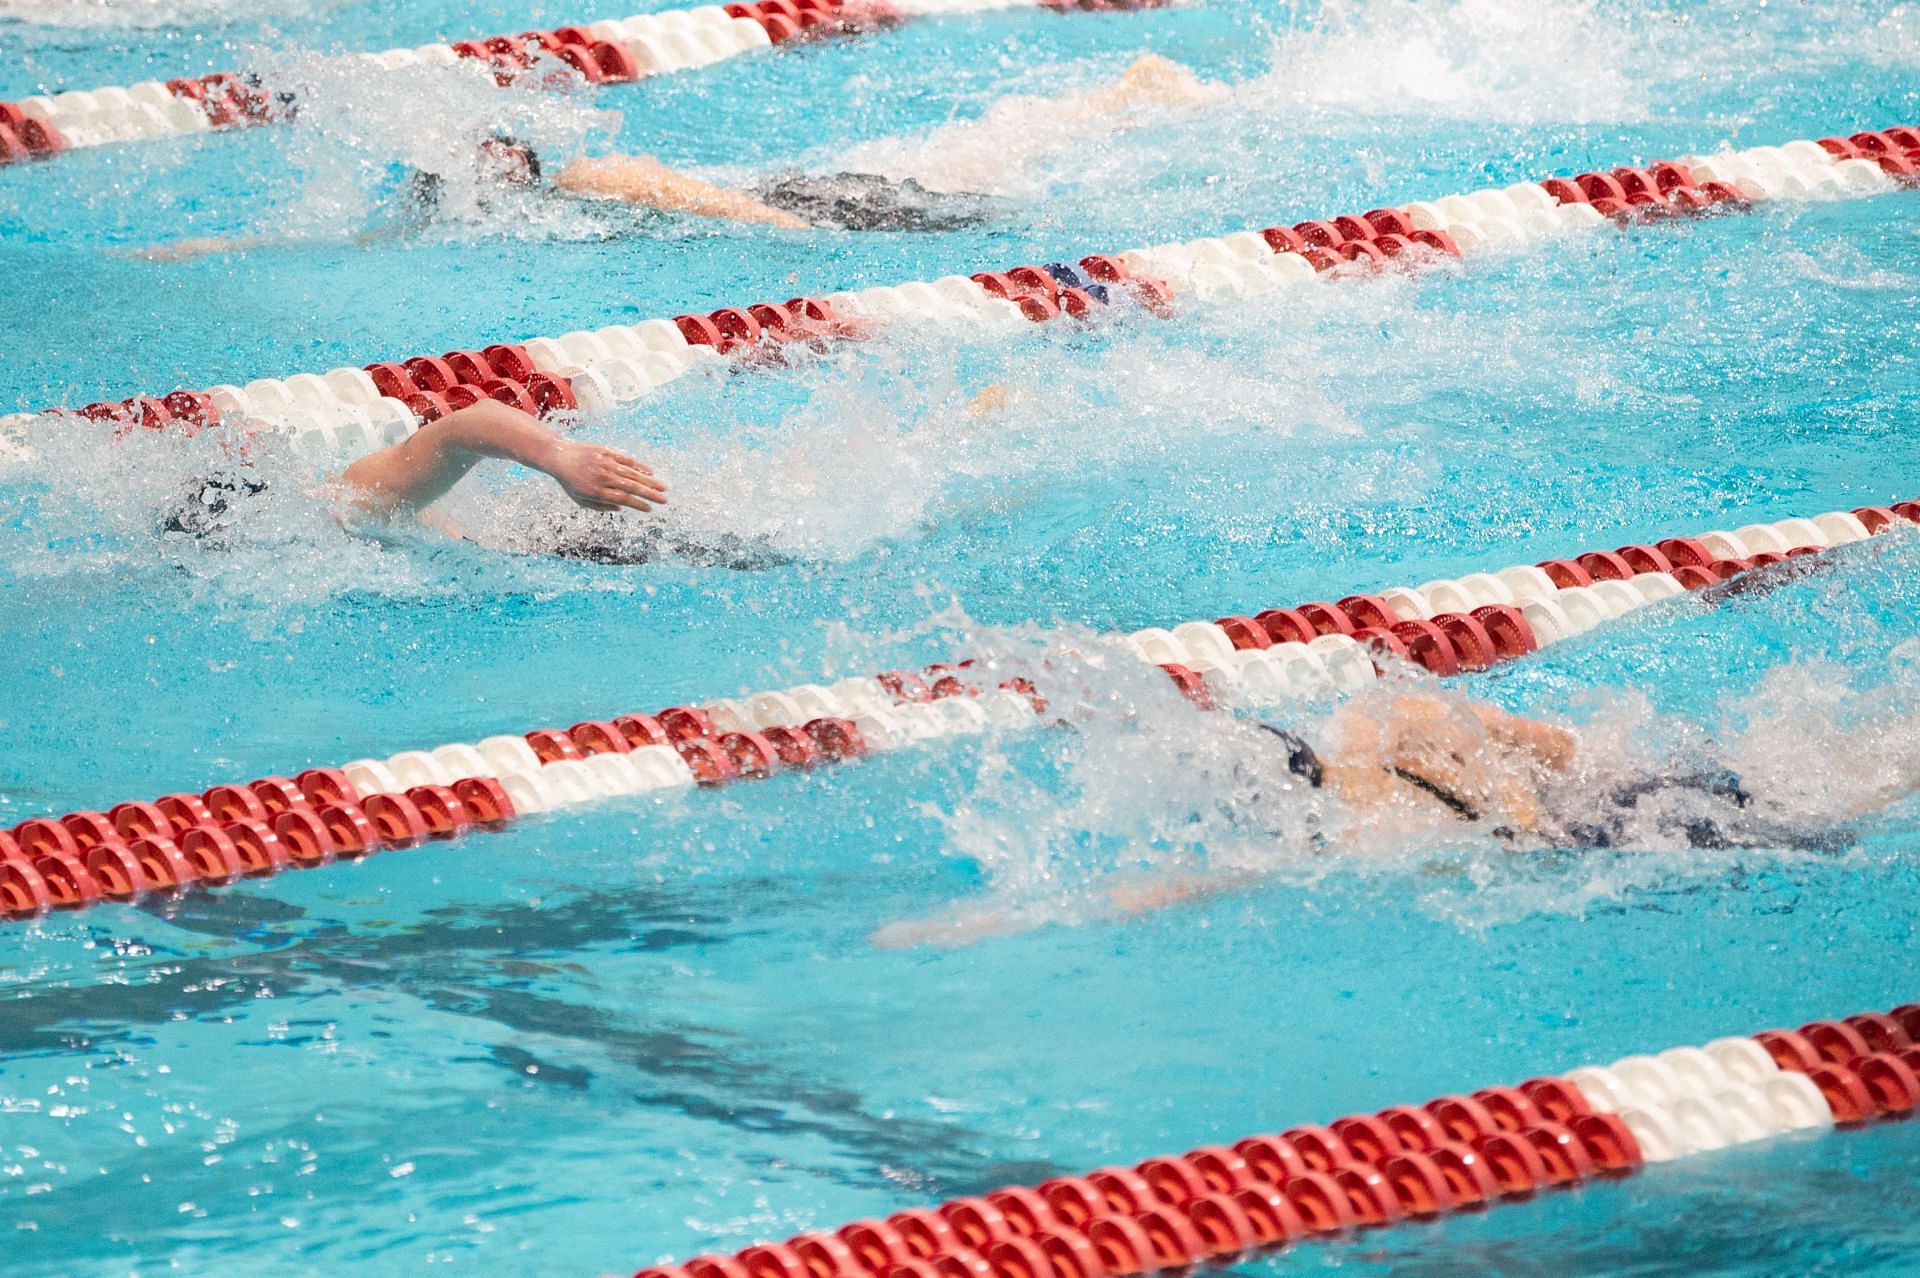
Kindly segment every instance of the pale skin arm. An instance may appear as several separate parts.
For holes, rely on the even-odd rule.
[[[267,250],[322,246],[340,242],[337,238],[319,234],[291,234],[281,235],[260,233],[238,235],[188,238],[121,252],[123,256],[137,257],[156,262],[189,261],[211,256]],[[406,221],[353,233],[346,238],[347,242],[361,246],[370,246],[401,239],[418,229],[418,221]]]
[[[1466,725],[1449,723],[1459,703],[1421,695],[1403,695],[1395,697],[1383,714],[1377,705],[1368,705],[1341,716],[1334,735],[1343,737],[1351,731],[1353,745],[1361,751],[1380,738],[1368,736],[1376,731],[1402,749],[1409,743],[1450,748],[1472,745],[1470,735],[1454,739]],[[1525,754],[1532,762],[1550,771],[1561,771],[1571,764],[1579,742],[1574,733],[1546,722],[1513,714],[1484,702],[1471,701],[1463,703],[1495,742]]]
[[[1223,98],[1227,91],[1221,86],[1199,80],[1189,68],[1157,54],[1145,54],[1135,60],[1119,78],[1076,99],[1065,99],[1066,115],[1076,119],[1107,116],[1135,106],[1158,106],[1195,108],[1213,104]]]
[[[1572,763],[1578,747],[1578,738],[1570,731],[1542,721],[1515,715],[1484,703],[1472,702],[1470,708],[1494,739],[1514,749],[1526,752],[1542,767],[1557,772],[1566,770]]]
[[[602,445],[566,440],[530,414],[489,399],[423,426],[406,440],[354,461],[337,479],[348,500],[367,514],[383,517],[402,511],[419,512],[444,495],[479,462],[491,458],[509,460],[550,475],[575,502],[588,509],[648,511],[666,502],[666,487],[646,465],[622,452]]]
[[[554,179],[556,188],[578,195],[616,199],[631,204],[722,219],[765,224],[791,229],[807,229],[808,223],[751,197],[674,171],[650,156],[613,155],[578,159],[567,164]]]
[[[889,923],[869,935],[869,942],[879,949],[900,949],[929,945],[945,948],[962,948],[989,939],[1025,931],[1046,920],[1025,915],[1018,910],[989,908]],[[1177,905],[1221,895],[1252,884],[1259,876],[1251,871],[1177,872],[1158,878],[1128,879],[1112,883],[1101,890],[1111,913],[1128,919]]]

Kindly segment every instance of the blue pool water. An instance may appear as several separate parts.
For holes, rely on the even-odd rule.
[[[1542,861],[1467,836],[1312,856],[1286,799],[1250,800],[1235,770],[1245,746],[1147,672],[1085,673],[1081,728],[940,746],[744,787],[582,807],[494,834],[138,908],[109,907],[0,931],[0,1244],[8,1276],[188,1273],[605,1274],[990,1188],[1603,1059],[1912,999],[1918,806],[1898,801],[1844,854],[1652,851]],[[155,513],[216,445],[39,427],[32,467],[0,473],[1,822],[483,735],[986,651],[1025,661],[1043,645],[1690,532],[1919,495],[1920,255],[1912,194],[1571,239],[1404,276],[991,341],[913,330],[766,373],[693,377],[589,431],[655,461],[683,528],[752,539],[779,565],[747,574],[671,562],[614,570],[505,555],[418,534],[376,544],[345,535],[284,456],[227,553],[182,553],[151,536]],[[0,173],[1,409],[120,396],[1262,225],[1641,157],[1844,132],[1920,116],[1920,13],[1908,6],[1460,2],[1214,3],[1134,15],[997,14],[736,62],[572,102],[394,86],[317,67],[305,51],[371,48],[602,16],[561,5],[32,5],[0,2],[0,97],[263,62],[319,84],[299,127],[96,151]],[[1858,546],[1821,577],[1709,612],[1682,599],[1469,683],[1469,693],[1587,724],[1602,748],[1654,767],[1708,753],[1815,815],[1920,768],[1909,725],[1920,702],[1919,538]],[[1147,48],[1235,86],[1225,105],[1110,137],[1059,130],[1042,115],[974,146],[1010,156],[995,226],[940,236],[776,232],[554,208],[501,208],[370,244],[349,237],[391,219],[389,164],[485,123],[650,152],[725,181],[844,157],[911,165],[929,128],[979,117],[996,98],[1089,86]],[[1901,1125],[1695,1157],[1623,1181],[1240,1265],[1422,1274],[1912,1273],[1920,1139]],[[1265,872],[1250,889],[1128,921],[1101,908],[1103,876],[1192,863]],[[491,474],[454,497],[455,519],[483,537],[554,517],[562,499],[529,478]],[[1021,926],[965,949],[875,947],[875,930],[987,907]],[[296,242],[185,263],[132,252],[181,237],[265,232]],[[1014,388],[1007,412],[981,423],[964,406],[991,383]]]

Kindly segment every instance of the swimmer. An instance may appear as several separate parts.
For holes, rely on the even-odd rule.
[[[840,173],[822,176],[790,171],[768,176],[741,193],[672,170],[652,157],[620,155],[575,159],[554,177],[555,188],[574,195],[615,200],[656,209],[799,229],[825,225],[864,231],[943,231],[985,224],[992,217],[992,202],[975,191],[999,183],[1005,171],[963,176],[946,170],[958,157],[916,141],[911,148],[923,158],[912,174]],[[1198,107],[1215,103],[1226,90],[1200,81],[1189,68],[1151,53],[1138,58],[1116,79],[1097,88],[1056,98],[1013,97],[996,102],[976,126],[1000,133],[1041,122],[1050,136],[1060,131],[1116,133],[1139,122],[1138,110],[1147,107]],[[496,152],[496,172],[511,172],[514,161]],[[998,146],[1002,169],[1020,155]]]
[[[1272,788],[1322,792],[1337,799],[1355,825],[1406,840],[1476,829],[1510,848],[1532,852],[1577,851],[1669,845],[1698,849],[1773,848],[1830,852],[1849,846],[1854,836],[1845,826],[1920,789],[1920,775],[1907,776],[1863,796],[1838,821],[1808,824],[1724,770],[1644,773],[1608,784],[1592,784],[1582,769],[1585,751],[1576,731],[1478,702],[1382,690],[1355,698],[1334,715],[1317,744],[1275,725],[1234,725],[1260,743],[1249,780],[1255,801]],[[1256,870],[1177,873],[1107,887],[1106,904],[1124,917],[1250,885],[1260,877]],[[985,910],[891,924],[875,932],[873,942],[885,948],[966,944],[1027,926],[1017,910]]]
[[[673,169],[649,155],[613,154],[572,159],[551,173],[535,149],[517,137],[495,136],[479,143],[474,164],[486,183],[667,212],[794,230],[830,227],[858,231],[935,232],[982,226],[1000,216],[999,202],[976,191],[1000,184],[1009,167],[1036,162],[1034,125],[1052,143],[1083,144],[1089,132],[1115,133],[1138,123],[1141,108],[1197,107],[1216,102],[1225,89],[1200,81],[1189,69],[1157,55],[1144,55],[1111,83],[1058,98],[1015,97],[996,102],[982,120],[944,128],[965,131],[963,141],[931,139],[910,146],[913,173],[844,172],[822,175],[792,170],[771,175],[739,191]],[[137,255],[156,261],[188,260],[215,254],[320,241],[320,237],[259,235],[190,238],[139,250]],[[410,235],[433,216],[443,200],[446,179],[435,173],[414,172],[406,186],[410,216],[351,238],[364,244]]]
[[[341,501],[360,518],[380,523],[409,518],[455,537],[465,537],[436,516],[430,508],[480,463],[490,459],[507,460],[548,475],[579,506],[588,511],[649,513],[667,504],[667,487],[644,462],[608,446],[566,439],[528,412],[486,399],[422,426],[405,440],[362,457],[325,482],[321,495]],[[160,524],[162,537],[183,537],[202,545],[221,547],[233,521],[236,502],[265,492],[266,482],[237,467],[221,474],[196,480]],[[581,529],[557,529],[550,536],[503,548],[612,563],[645,561],[660,549],[658,536],[633,542]]]

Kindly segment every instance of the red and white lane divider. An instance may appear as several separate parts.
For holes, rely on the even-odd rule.
[[[593,83],[628,80],[706,65],[835,21],[841,0],[765,0],[751,5],[703,6],[575,26],[350,56],[389,71],[417,65],[451,65],[470,59],[491,67],[502,83],[534,70],[541,61]],[[278,96],[256,76],[221,73],[207,76],[33,96],[0,105],[0,123],[28,119],[48,141],[23,159],[49,155],[62,149],[269,123],[285,118],[292,100]],[[0,134],[0,158],[6,158],[5,136]]]
[[[914,16],[944,16],[1036,7],[1065,11],[1131,11],[1168,7],[1173,0],[889,0],[889,7],[903,14]]]
[[[1349,597],[1135,632],[1126,638],[1135,655],[1167,668],[1184,689],[1199,698],[1272,700],[1362,688],[1377,678],[1381,656],[1390,655],[1444,677],[1482,669],[1570,638],[1639,609],[1743,573],[1867,538],[1890,528],[1920,522],[1920,502],[1782,520],[1609,550]]]
[[[419,425],[484,394],[540,411],[597,410],[632,403],[715,357],[777,361],[784,343],[852,340],[899,318],[971,326],[1006,326],[1091,315],[1108,303],[1127,301],[1165,313],[1172,294],[1211,298],[1258,295],[1302,284],[1330,271],[1477,253],[1527,240],[1629,221],[1646,221],[1759,201],[1871,194],[1920,181],[1920,133],[1904,127],[1552,179],[1301,223],[1053,263],[691,314],[366,366],[87,405],[80,413],[128,428],[202,425],[230,412],[287,429],[316,457],[365,451],[400,438]],[[35,415],[0,416],[0,436],[15,432]]]
[[[657,12],[558,28],[345,56],[391,71],[419,65],[450,65],[470,59],[489,67],[501,85],[545,70],[595,83],[628,81],[700,67],[799,38],[815,39],[883,24],[899,16],[931,16],[1019,7],[1064,9],[1157,8],[1164,0],[917,0],[896,4],[882,0],[849,6],[848,0],[754,0]],[[288,118],[294,101],[253,75],[224,72],[206,76],[31,96],[0,104],[0,164],[51,157],[62,150],[269,123]]]
[[[1920,1103],[1920,1002],[1749,1038],[1731,1037],[1439,1098],[1142,1161],[990,1192],[749,1248],[639,1270],[634,1278],[1120,1278],[1235,1262],[1267,1248],[1531,1197],[1542,1191],[1632,1173],[1646,1165],[1770,1138],[1909,1116]]]
[[[1043,690],[1020,678],[992,682],[986,667],[970,660],[751,695],[417,750],[155,800],[30,820],[0,834],[0,917],[20,917],[310,866],[510,823],[521,816],[624,795],[758,778],[931,741],[1052,723]],[[1116,648],[1158,666],[1197,704],[1263,704],[1366,687],[1394,657],[1447,676],[1519,657],[1650,603],[1920,520],[1920,502],[1745,527],[1382,591],[1119,636]]]

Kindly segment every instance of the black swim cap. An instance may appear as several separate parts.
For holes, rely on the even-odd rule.
[[[497,134],[482,141],[479,147],[479,167],[483,177],[508,185],[536,185],[542,180],[542,167],[537,153],[531,145],[509,134]]]
[[[262,494],[269,488],[266,481],[239,474],[217,474],[192,480],[160,524],[159,533],[163,536],[183,536],[205,545],[223,547],[234,522],[232,506],[237,500]]]

